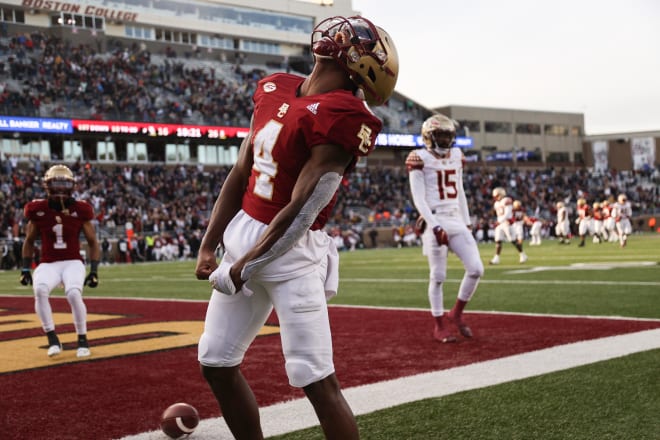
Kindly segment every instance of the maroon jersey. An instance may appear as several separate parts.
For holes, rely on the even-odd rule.
[[[39,229],[41,240],[41,262],[50,262],[75,259],[83,260],[80,254],[80,235],[83,223],[92,220],[94,216],[93,208],[89,203],[82,201],[76,201],[71,204],[66,211],[60,211],[50,208],[47,199],[38,199],[27,203],[24,208],[24,216]]]
[[[591,210],[592,210],[591,206],[584,204],[586,205],[579,206],[578,209],[578,215],[580,219],[587,219],[591,217]]]
[[[603,214],[601,208],[593,208],[593,216],[594,220],[602,220],[603,218]]]
[[[525,215],[525,211],[523,207],[521,206],[521,207],[512,209],[513,215],[513,222],[522,222],[524,219]]]
[[[297,96],[298,89],[305,78],[288,74],[274,74],[261,80],[254,94],[253,135],[252,144],[254,162],[247,190],[242,200],[242,209],[254,218],[268,225],[277,213],[290,202],[292,192],[301,170],[309,158],[313,147],[322,144],[340,145],[355,157],[368,155],[374,149],[376,137],[382,127],[381,121],[375,116],[364,102],[345,90],[335,90],[324,94],[301,97]],[[332,200],[319,214],[311,229],[319,229],[324,226],[336,202],[336,193]]]

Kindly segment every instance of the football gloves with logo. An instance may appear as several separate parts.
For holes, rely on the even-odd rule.
[[[427,224],[425,220],[422,216],[419,216],[416,221],[415,224],[415,232],[420,235],[423,234],[426,228]]]
[[[99,282],[98,275],[96,272],[90,272],[85,279],[84,284],[92,288],[98,287],[97,286]]]
[[[86,278],[85,277],[84,285],[94,288],[98,286],[99,281],[98,276],[97,270],[98,272],[98,266],[99,262],[97,261],[91,261],[90,264],[90,271]]]
[[[438,245],[443,246],[447,246],[448,244],[448,236],[445,230],[440,227],[441,226],[437,226],[433,228],[433,232],[437,241]]]

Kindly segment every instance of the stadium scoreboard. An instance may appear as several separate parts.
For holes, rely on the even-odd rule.
[[[7,131],[18,133],[39,133],[69,135],[83,134],[96,135],[125,135],[152,138],[169,138],[211,140],[222,140],[241,139],[247,137],[249,131],[249,127],[218,126],[141,122],[96,120],[60,119],[17,117],[0,116],[0,132]],[[377,136],[376,145],[382,147],[398,147],[417,148],[425,146],[421,136],[414,134],[403,134],[381,133]],[[473,148],[473,139],[469,137],[456,137],[456,146],[466,149]]]

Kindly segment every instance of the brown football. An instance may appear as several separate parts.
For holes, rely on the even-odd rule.
[[[192,405],[180,402],[169,406],[162,414],[160,425],[163,432],[172,439],[177,439],[185,435],[191,434],[197,426],[200,420],[198,412]]]

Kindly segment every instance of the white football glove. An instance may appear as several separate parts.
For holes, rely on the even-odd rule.
[[[209,277],[209,281],[214,289],[224,294],[229,295],[233,295],[237,293],[236,288],[230,276],[229,269],[230,271],[231,266],[227,264],[220,264],[216,270],[212,272]]]
[[[233,295],[241,292],[246,296],[250,296],[254,293],[244,283],[241,289],[237,290],[235,285],[232,280],[229,273],[231,266],[227,264],[225,265],[221,264],[209,277],[209,281],[214,289],[226,295]]]

